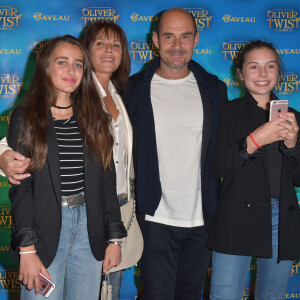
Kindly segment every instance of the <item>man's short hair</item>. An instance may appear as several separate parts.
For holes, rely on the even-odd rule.
[[[193,15],[189,12],[181,8],[171,8],[173,9],[168,9],[163,11],[163,12],[159,14],[157,24],[155,31],[159,36],[159,33],[161,25],[162,20],[164,15],[171,10],[179,10],[183,12],[187,12],[185,13],[190,16],[193,21],[195,32],[195,36],[197,32],[197,30],[196,21]]]

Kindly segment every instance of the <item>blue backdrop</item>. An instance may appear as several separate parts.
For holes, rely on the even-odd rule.
[[[36,57],[43,46],[44,41],[55,36],[69,34],[78,37],[85,26],[93,20],[108,19],[121,25],[127,34],[132,62],[132,73],[138,72],[151,59],[159,54],[151,40],[151,28],[157,19],[156,15],[163,10],[175,6],[189,10],[195,17],[201,37],[192,57],[210,72],[215,74],[228,85],[228,97],[232,99],[239,96],[241,87],[233,71],[233,63],[238,53],[246,42],[257,38],[269,41],[275,45],[285,64],[285,68],[280,81],[275,88],[279,99],[288,99],[292,107],[300,110],[299,93],[300,42],[299,27],[300,2],[296,0],[264,0],[216,0],[212,1],[198,0],[157,0],[145,1],[129,0],[125,1],[111,0],[53,0],[49,1],[27,0],[1,0],[0,7],[0,130],[1,137],[6,135],[8,117],[12,107],[20,102],[31,80]],[[18,299],[20,284],[18,280],[18,265],[7,254],[10,241],[10,228],[11,224],[10,205],[7,195],[10,186],[6,178],[0,177],[0,188],[0,299]],[[135,299],[141,289],[139,267],[134,267],[124,272],[121,293],[121,300]],[[299,262],[295,262],[292,270],[286,299],[300,299],[300,285]],[[253,281],[256,268],[253,260],[243,299],[252,299]],[[204,299],[208,299],[210,274],[208,269],[207,283],[204,288]]]

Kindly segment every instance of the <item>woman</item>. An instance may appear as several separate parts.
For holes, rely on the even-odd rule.
[[[124,88],[130,72],[130,58],[128,50],[126,36],[123,30],[116,24],[108,22],[98,21],[90,24],[83,36],[83,41],[87,49],[92,65],[94,71],[93,78],[96,84],[99,96],[105,108],[112,115],[111,123],[115,141],[113,146],[114,160],[116,169],[117,185],[117,192],[121,207],[122,216],[122,220],[128,232],[128,237],[123,240],[124,244],[122,251],[122,260],[120,265],[111,269],[110,282],[113,287],[113,300],[119,299],[121,280],[121,270],[128,268],[137,263],[141,256],[143,248],[143,238],[134,214],[135,213],[134,190],[133,183],[134,177],[132,153],[132,130],[128,115],[121,99],[120,94]],[[0,157],[0,165],[4,172],[8,177],[11,183],[18,184],[20,180],[26,178],[29,174],[22,174],[28,165],[29,159],[16,152],[10,150],[6,151],[8,148],[4,139],[0,145],[0,150],[2,154]]]
[[[32,83],[22,105],[12,112],[8,133],[8,144],[31,159],[28,171],[33,174],[18,185],[14,185],[10,191],[10,199],[12,203],[12,244],[11,251],[16,258],[20,258],[20,269],[19,280],[23,282],[20,299],[44,299],[38,294],[40,286],[39,274],[40,272],[57,285],[50,299],[98,299],[103,258],[103,270],[106,271],[120,263],[120,248],[113,239],[126,237],[126,231],[121,221],[118,201],[115,190],[115,179],[114,166],[111,162],[113,140],[109,130],[109,119],[98,99],[97,91],[93,81],[91,68],[85,51],[79,40],[71,36],[52,38],[42,50],[38,59]]]
[[[91,23],[84,34],[82,39],[85,46],[88,50],[89,57],[93,68],[94,78],[100,98],[105,108],[111,116],[111,126],[114,138],[113,152],[116,172],[117,184],[117,192],[121,208],[123,222],[128,232],[128,236],[124,241],[124,248],[122,248],[122,262],[117,268],[113,268],[110,272],[110,282],[112,286],[112,300],[118,300],[120,295],[122,269],[128,268],[137,263],[141,256],[143,248],[143,239],[138,224],[134,215],[135,204],[134,199],[134,190],[133,183],[134,177],[132,153],[132,128],[125,107],[119,94],[124,90],[130,71],[130,58],[128,50],[126,36],[121,27],[116,24],[109,22],[99,21]]]
[[[217,215],[210,234],[208,245],[213,251],[211,287],[211,300],[229,300],[241,299],[252,256],[257,256],[257,275],[255,293],[255,300],[285,299],[285,295],[293,260],[300,258],[300,219],[298,203],[294,187],[300,185],[300,174],[299,113],[292,108],[286,113],[282,113],[278,119],[268,122],[270,101],[277,98],[272,91],[278,81],[281,68],[279,55],[271,44],[259,40],[246,45],[240,55],[237,65],[237,74],[244,83],[247,90],[243,97],[229,102],[223,106],[221,114],[219,139],[211,163],[211,171],[216,178],[223,178],[219,195]]]

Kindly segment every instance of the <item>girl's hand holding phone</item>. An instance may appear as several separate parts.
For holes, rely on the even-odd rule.
[[[299,127],[296,119],[294,113],[290,112],[280,113],[280,118],[278,123],[284,128],[276,133],[283,139],[284,143],[287,148],[291,148],[295,147],[297,142],[298,138]]]
[[[25,285],[26,285],[28,290],[33,290],[31,289],[35,288],[35,292],[37,295],[40,291],[41,284],[40,282],[39,273],[41,273],[49,279],[51,278],[47,270],[42,263],[39,257],[36,253],[24,253],[27,252],[31,252],[35,251],[35,250],[34,246],[31,246],[27,247],[20,247],[20,264],[19,275],[18,279]]]

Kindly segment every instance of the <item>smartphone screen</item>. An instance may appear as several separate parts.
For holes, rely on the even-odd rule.
[[[55,288],[55,284],[50,280],[43,275],[44,274],[39,273],[39,278],[41,283],[40,294],[44,296],[45,297],[49,297]]]
[[[276,119],[279,118],[281,113],[283,112],[287,112],[288,110],[288,100],[272,100],[270,103],[270,109],[269,120],[271,121]]]

